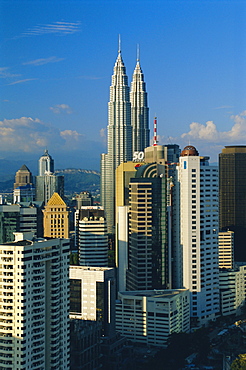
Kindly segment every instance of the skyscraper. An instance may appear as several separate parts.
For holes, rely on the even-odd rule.
[[[39,160],[39,176],[36,176],[36,201],[43,201],[45,206],[55,191],[62,197],[64,196],[64,176],[57,176],[54,172],[54,161],[46,149],[44,155],[41,156]]]
[[[44,154],[40,157],[39,162],[39,176],[42,176],[48,173],[53,173],[54,171],[54,161],[50,155],[48,154],[48,150],[45,150]]]
[[[79,252],[79,264],[82,266],[89,266],[108,267],[108,245],[107,224],[104,210],[100,207],[93,206],[87,207],[85,206],[80,208],[82,209],[76,211],[75,220],[75,226],[76,242]]]
[[[46,205],[53,194],[56,192],[62,197],[64,196],[64,176],[57,176],[54,174],[47,174],[43,176],[36,176],[36,201],[40,201],[44,202],[44,205]]]
[[[0,367],[6,369],[46,369],[69,370],[69,276],[69,241],[64,239],[41,239],[35,240],[32,233],[16,233],[15,241],[1,245],[0,258],[0,273],[2,283],[0,289],[1,304],[0,308],[1,322],[0,330],[1,344],[1,360]]]
[[[13,203],[25,202],[34,201],[35,197],[35,188],[33,184],[33,181],[32,174],[25,164],[16,172],[15,179],[13,197]]]
[[[168,268],[169,264],[167,239],[166,220],[166,189],[165,166],[154,163],[143,165],[137,170],[135,177],[130,180],[129,189],[129,240],[128,267],[126,283],[127,290],[163,289],[169,287],[168,276]]]
[[[219,191],[220,209],[219,213],[220,219],[220,230],[229,230],[234,231],[234,257],[236,262],[246,262],[246,248],[245,244],[246,236],[246,146],[226,146],[219,155]]]
[[[128,161],[132,159],[132,137],[131,114],[131,105],[129,97],[129,91],[128,80],[125,67],[122,59],[120,46],[114,68],[114,72],[112,76],[112,82],[110,88],[110,100],[108,104],[108,115],[107,138],[107,154],[102,154],[101,159],[101,203],[105,210],[106,214],[109,232],[114,232],[115,216],[115,171],[119,164],[124,161]]]
[[[149,136],[150,132],[149,127],[149,110],[147,102],[147,95],[143,72],[142,72],[138,55],[136,66],[132,78],[130,95],[131,109],[132,138],[132,147],[133,153],[135,152],[144,151],[145,148],[149,146]]]
[[[191,298],[191,315],[193,326],[199,326],[215,318],[219,310],[218,239],[218,170],[217,166],[210,166],[208,161],[210,157],[201,157],[194,146],[187,146],[181,153],[178,169],[178,175],[179,187],[178,192],[180,198],[176,205],[180,210],[180,246],[183,256],[183,286],[190,290]]]

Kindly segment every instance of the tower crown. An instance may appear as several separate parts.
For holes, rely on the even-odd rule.
[[[181,156],[199,156],[199,154],[197,150],[194,146],[190,145],[189,145],[185,147],[181,153]]]

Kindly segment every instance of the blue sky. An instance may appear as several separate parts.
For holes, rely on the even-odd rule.
[[[246,1],[199,1],[153,1],[140,0],[54,1],[6,1],[2,0],[0,6],[1,37],[0,64],[0,156],[27,157],[38,158],[46,147],[60,165],[99,169],[100,153],[106,151],[107,106],[112,72],[118,50],[118,35],[121,35],[122,54],[130,83],[136,60],[136,48],[139,43],[141,66],[146,80],[150,113],[150,124],[151,132],[154,114],[158,117],[159,144],[176,143],[183,147],[189,143],[196,146],[201,155],[210,155],[213,162],[217,160],[217,155],[225,145],[246,144]]]

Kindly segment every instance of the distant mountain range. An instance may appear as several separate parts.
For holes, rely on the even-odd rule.
[[[70,169],[57,170],[54,172],[58,175],[64,175],[64,182],[65,194],[79,193],[83,191],[88,191],[92,193],[92,194],[99,193],[100,185],[100,174],[98,171],[92,170],[77,169],[69,168]]]
[[[83,191],[89,191],[94,194],[99,193],[100,185],[100,173],[95,170],[69,168],[67,169],[59,169],[54,172],[58,175],[64,175],[65,190],[65,194],[79,193]],[[0,193],[12,193],[15,179],[15,175],[16,171],[20,168],[23,163],[18,161],[9,161],[4,159],[0,159]],[[27,162],[27,166],[31,171],[32,166],[29,167]]]

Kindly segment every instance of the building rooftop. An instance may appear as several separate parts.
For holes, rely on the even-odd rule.
[[[128,295],[134,296],[138,296],[143,297],[141,296],[150,297],[157,298],[155,297],[161,298],[159,297],[168,298],[178,294],[188,290],[189,289],[172,289],[168,290],[168,289],[166,290],[151,290],[133,291],[128,291],[120,292],[121,296],[122,295],[130,296]]]
[[[84,270],[84,271],[88,270],[89,271],[103,271],[115,269],[112,267],[100,267],[84,266],[70,265],[70,269]]]

